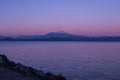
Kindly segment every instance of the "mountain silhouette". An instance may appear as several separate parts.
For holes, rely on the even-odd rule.
[[[0,41],[120,41],[120,36],[106,36],[98,37],[100,36],[94,37],[86,36],[76,35],[70,34],[66,32],[62,31],[57,31],[59,32],[52,32],[48,33],[45,35],[30,35],[18,36],[14,37],[10,36],[0,36]]]

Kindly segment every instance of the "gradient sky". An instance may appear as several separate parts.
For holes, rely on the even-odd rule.
[[[55,31],[59,30],[63,30],[63,31],[75,34],[88,35],[96,36],[97,35],[101,36],[102,35],[109,35],[120,36],[120,0],[0,0],[0,35],[23,35],[46,34],[46,33]]]

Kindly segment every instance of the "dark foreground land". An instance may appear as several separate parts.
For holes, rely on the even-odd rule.
[[[25,66],[19,63],[15,63],[15,62],[8,60],[8,58],[4,55],[0,55],[0,80],[66,80],[66,79],[64,76],[60,75],[56,75],[50,72],[45,73],[41,70],[33,69],[35,68]]]

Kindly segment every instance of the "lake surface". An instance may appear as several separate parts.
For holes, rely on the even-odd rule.
[[[8,42],[10,41],[2,42],[1,40],[0,45],[0,54],[6,54],[10,60],[21,63],[25,65],[33,67],[41,70],[41,69],[45,71],[45,72],[50,71],[56,74],[62,74],[66,76],[69,80],[120,80],[120,42],[21,42]]]

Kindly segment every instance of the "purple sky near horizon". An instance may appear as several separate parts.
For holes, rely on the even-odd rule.
[[[45,34],[49,32],[57,31],[58,30],[62,30],[69,33],[84,35],[90,35],[94,36],[98,35],[100,36],[107,35],[120,36],[120,0],[0,0],[0,35],[26,35]]]

